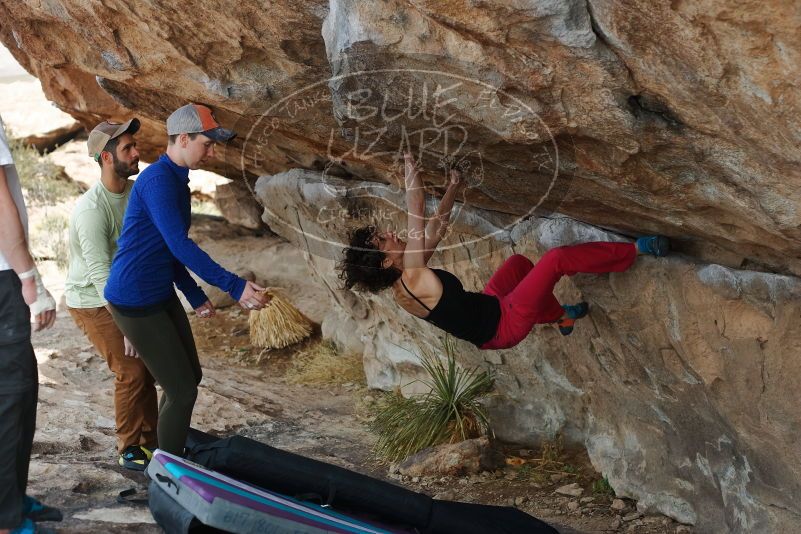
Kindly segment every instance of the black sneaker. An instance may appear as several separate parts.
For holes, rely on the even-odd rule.
[[[149,463],[147,456],[143,450],[138,446],[128,446],[119,457],[119,465],[128,469],[139,471],[144,471]]]

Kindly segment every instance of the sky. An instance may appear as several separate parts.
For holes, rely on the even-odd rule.
[[[16,77],[22,75],[26,75],[27,73],[16,61],[9,51],[0,43],[0,78]]]

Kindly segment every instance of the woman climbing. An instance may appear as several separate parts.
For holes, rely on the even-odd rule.
[[[493,275],[481,293],[465,291],[459,279],[447,271],[427,267],[427,263],[445,234],[456,195],[464,184],[458,171],[450,170],[450,183],[434,217],[425,220],[425,194],[421,178],[411,155],[404,155],[407,211],[407,241],[400,240],[394,232],[381,232],[372,226],[362,227],[352,232],[339,269],[346,288],[375,292],[392,287],[396,301],[403,309],[459,338],[469,341],[482,349],[501,349],[513,347],[525,339],[535,324],[556,322],[562,335],[570,335],[575,321],[588,313],[588,303],[561,306],[552,292],[561,276],[579,273],[624,272],[633,264],[638,254],[665,256],[669,251],[669,240],[663,236],[648,236],[637,239],[636,243],[594,242],[555,248],[545,253],[536,265],[524,256],[517,254],[510,257]]]

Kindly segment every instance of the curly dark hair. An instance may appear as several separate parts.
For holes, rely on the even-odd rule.
[[[400,270],[393,266],[386,268],[382,265],[385,256],[372,241],[376,233],[376,226],[365,226],[352,231],[349,235],[349,246],[343,250],[343,258],[336,268],[340,271],[339,277],[344,283],[345,288],[375,293],[392,286],[402,274]]]

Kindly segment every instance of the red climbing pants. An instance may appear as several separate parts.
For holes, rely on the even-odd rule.
[[[545,253],[536,265],[523,255],[512,255],[494,274],[482,292],[497,297],[501,305],[501,317],[495,337],[483,345],[481,349],[501,349],[513,347],[525,339],[534,325],[556,321],[565,313],[552,290],[563,275],[571,276],[577,273],[601,273],[625,271],[633,264],[637,254],[636,246],[632,243],[592,242],[578,245],[554,248]]]

